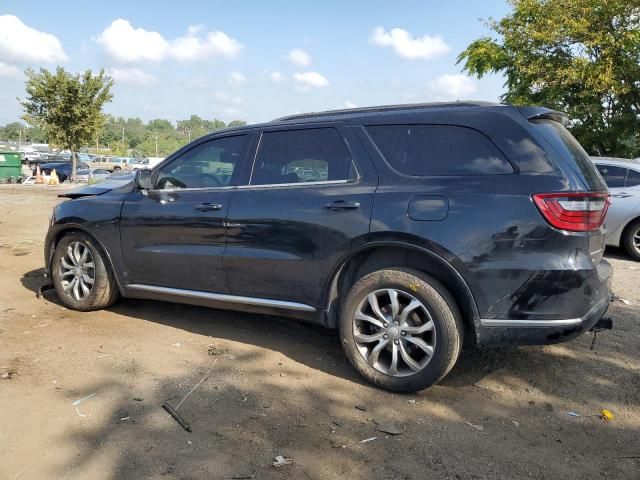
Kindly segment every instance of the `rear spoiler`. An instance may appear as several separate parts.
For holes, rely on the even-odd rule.
[[[559,111],[553,110],[543,107],[518,107],[518,109],[522,115],[530,121],[539,120],[552,120],[560,123],[565,126],[567,126],[570,120],[568,116],[564,113]]]

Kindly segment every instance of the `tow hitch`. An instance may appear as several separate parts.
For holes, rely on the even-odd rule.
[[[605,318],[602,318],[588,331],[593,332],[593,339],[590,347],[590,351],[594,349],[596,341],[597,333],[606,330],[612,330],[613,326],[613,320],[609,317]]]

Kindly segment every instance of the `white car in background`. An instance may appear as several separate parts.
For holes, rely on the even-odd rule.
[[[611,194],[611,203],[605,218],[605,223],[607,230],[606,245],[623,247],[636,260],[640,261],[640,161],[603,157],[591,157],[607,185]]]
[[[147,157],[137,162],[130,165],[133,170],[142,169],[153,169],[157,165],[161,163],[164,159],[164,157]]]

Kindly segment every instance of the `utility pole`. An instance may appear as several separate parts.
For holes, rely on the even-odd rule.
[[[19,134],[18,151],[22,150],[21,149],[22,137],[22,129],[19,129]]]
[[[123,126],[122,131],[122,147],[124,151],[124,145],[125,139],[124,134],[125,136],[125,129]]]
[[[159,156],[158,151],[158,136],[156,133],[155,138],[155,145],[156,157],[158,157]]]

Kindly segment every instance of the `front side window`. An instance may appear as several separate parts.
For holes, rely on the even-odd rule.
[[[606,183],[608,188],[620,188],[625,186],[625,178],[627,173],[627,169],[620,167],[613,166],[607,165],[597,165],[597,168]]]
[[[493,143],[481,133],[470,128],[445,125],[378,125],[367,127],[367,131],[390,166],[402,174],[416,176],[492,175],[513,173],[513,168]]]
[[[160,170],[155,183],[155,189],[208,188],[223,187],[229,185],[234,172],[244,157],[247,145],[247,135],[241,135],[211,140],[192,148]]]
[[[351,160],[346,147],[339,133],[333,128],[316,128],[312,129],[267,132],[263,133],[257,154],[251,181],[252,185],[289,184],[345,180],[351,179],[355,176]]]

